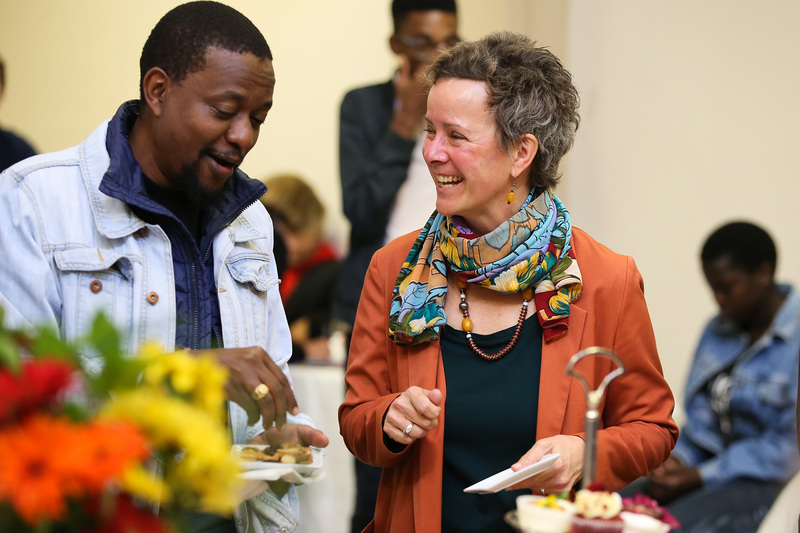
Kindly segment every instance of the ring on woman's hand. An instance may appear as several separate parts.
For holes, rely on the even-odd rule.
[[[403,436],[408,437],[408,436],[410,432],[413,428],[414,426],[414,422],[410,423],[409,424],[402,432]]]
[[[257,401],[265,397],[269,393],[269,389],[267,385],[261,382],[253,391],[251,395],[252,398]]]
[[[541,495],[545,496],[546,494],[546,493],[544,488],[540,488],[540,491]]]

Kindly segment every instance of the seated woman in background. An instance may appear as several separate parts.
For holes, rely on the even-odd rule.
[[[789,284],[777,283],[775,276],[778,256],[775,242],[763,228],[747,221],[734,221],[717,228],[704,242],[700,255],[702,270],[720,312],[706,324],[693,358],[684,393],[686,421],[672,456],[648,478],[645,491],[665,505],[681,524],[681,533],[754,533],[784,486],[800,468],[800,459],[797,454],[796,399],[798,387],[797,372],[800,349],[800,294]],[[631,490],[642,489],[638,482]]]
[[[585,396],[581,383],[564,373],[567,362],[578,351],[596,345],[615,351],[628,371],[609,385],[599,421],[595,480],[614,491],[660,466],[669,456],[679,433],[671,415],[675,400],[663,376],[639,273],[632,258],[616,254],[573,226],[568,212],[553,191],[558,179],[558,163],[572,144],[578,124],[578,95],[569,74],[553,54],[519,34],[499,33],[443,51],[428,71],[427,136],[422,151],[437,192],[436,209],[423,230],[394,240],[374,255],[362,291],[349,354],[346,398],[339,411],[340,430],[347,446],[360,460],[383,468],[374,521],[365,531],[491,533],[513,531],[502,519],[521,491],[551,494],[570,490],[583,475]],[[561,455],[552,467],[497,494],[463,493],[463,489],[506,468],[519,469],[553,452]],[[584,359],[578,367],[594,390],[614,366],[609,358]]]
[[[328,338],[333,291],[339,275],[340,266],[335,249],[324,240],[323,225],[325,214],[324,207],[310,186],[300,177],[293,175],[278,175],[265,180],[268,190],[261,200],[273,219],[276,232],[285,247],[286,264],[280,273],[281,279],[280,292],[290,327],[293,341],[293,354],[290,362],[294,363],[306,360],[323,360],[329,357]]]

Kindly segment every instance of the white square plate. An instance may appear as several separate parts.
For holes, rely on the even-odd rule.
[[[495,493],[508,487],[518,482],[541,472],[551,467],[561,454],[547,454],[537,462],[527,466],[516,472],[513,471],[509,468],[482,480],[465,489],[463,492],[483,494]]]

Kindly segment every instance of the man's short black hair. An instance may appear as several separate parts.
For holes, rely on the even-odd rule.
[[[180,83],[190,74],[203,69],[205,65],[205,56],[208,49],[213,48],[240,53],[250,53],[259,58],[272,60],[272,53],[263,35],[249,19],[235,9],[221,3],[210,1],[196,1],[177,6],[162,17],[153,29],[144,45],[140,61],[140,98],[144,99],[142,84],[146,73],[156,66],[165,71],[173,82]]]
[[[727,257],[731,260],[732,265],[751,273],[766,263],[770,264],[773,268],[777,266],[777,254],[774,241],[766,231],[757,225],[748,222],[736,221],[724,225],[713,232],[708,238],[703,246],[701,253],[701,259],[703,263]]]
[[[405,19],[411,11],[426,11],[435,10],[456,13],[456,5],[455,0],[393,0],[391,8],[394,27],[394,31],[397,32]]]

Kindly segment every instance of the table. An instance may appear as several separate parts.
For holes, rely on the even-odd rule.
[[[298,364],[289,365],[294,387],[295,396],[301,411],[311,416],[317,428],[323,431],[331,441],[325,451],[323,469],[325,476],[317,483],[297,486],[300,505],[300,524],[297,533],[349,533],[351,519],[355,501],[355,489],[354,458],[345,446],[339,433],[338,409],[345,395],[344,368],[340,365]]]

